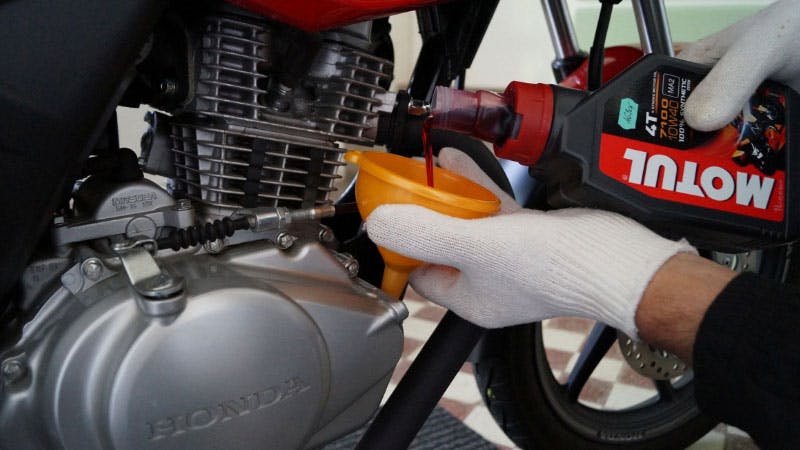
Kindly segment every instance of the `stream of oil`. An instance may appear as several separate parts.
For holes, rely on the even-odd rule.
[[[434,172],[433,149],[432,144],[430,141],[430,133],[433,117],[429,116],[423,123],[422,132],[422,142],[424,150],[427,181],[427,185],[434,188]]]

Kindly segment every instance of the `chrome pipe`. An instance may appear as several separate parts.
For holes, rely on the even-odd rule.
[[[645,54],[650,54],[650,53],[674,56],[674,52],[667,15],[663,0],[632,0],[634,15],[636,19],[642,49]]]
[[[566,0],[541,0],[548,28],[555,51],[556,59],[561,60],[578,55],[580,51],[569,12],[566,4]]]

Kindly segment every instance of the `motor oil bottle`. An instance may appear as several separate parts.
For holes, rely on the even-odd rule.
[[[483,91],[473,93],[438,87],[432,105],[432,127],[460,131],[493,143],[497,156],[531,166],[531,174],[547,185],[547,202],[554,207],[582,206],[616,211],[629,216],[670,237],[685,237],[701,248],[732,251],[782,244],[797,239],[800,229],[800,180],[791,181],[793,172],[800,171],[800,149],[792,149],[798,140],[797,118],[800,96],[789,88],[769,81],[758,87],[736,119],[720,131],[700,132],[689,128],[683,117],[685,103],[691,92],[709,71],[708,67],[660,55],[649,55],[639,60],[593,94],[553,85],[512,82],[502,95]]]

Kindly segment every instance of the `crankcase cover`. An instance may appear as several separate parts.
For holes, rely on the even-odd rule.
[[[0,391],[0,432],[13,448],[52,448],[83,449],[251,448],[292,449],[306,447],[316,435],[321,439],[333,438],[366,420],[375,409],[402,347],[401,322],[404,310],[389,306],[361,284],[351,281],[335,259],[316,246],[289,257],[275,250],[237,251],[228,258],[192,255],[162,266],[186,279],[186,307],[175,316],[153,317],[144,313],[123,274],[111,277],[82,292],[73,295],[62,288],[43,310],[52,316],[48,324],[29,327],[28,341],[12,353],[24,355],[29,368],[28,380]],[[269,270],[268,266],[290,268],[291,264],[315,273]],[[351,406],[367,400],[356,412]]]
[[[322,371],[328,364],[325,346],[313,321],[299,306],[283,297],[277,291],[255,285],[252,281],[228,274],[227,281],[234,288],[220,287],[217,279],[193,278],[187,288],[190,299],[185,310],[172,323],[146,318],[133,302],[120,302],[95,317],[87,315],[75,323],[56,350],[61,362],[53,366],[48,382],[54,394],[47,408],[55,410],[56,427],[68,448],[86,448],[86,430],[108,430],[95,436],[97,447],[124,449],[162,448],[251,448],[254,442],[283,442],[287,448],[297,448],[313,427],[329,389],[327,374]]]

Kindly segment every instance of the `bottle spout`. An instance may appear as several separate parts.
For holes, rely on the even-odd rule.
[[[485,91],[479,91],[473,92],[438,86],[435,90],[431,105],[431,127],[450,130],[470,135],[496,144],[501,143],[513,132],[515,117],[512,107],[504,96],[493,92]]]
[[[532,165],[541,157],[549,137],[553,114],[553,88],[549,85],[511,82],[503,94],[486,91],[472,92],[441,87],[435,89],[431,107],[431,128],[445,129],[463,133],[494,144],[495,154],[501,158],[513,160],[526,165]]]

